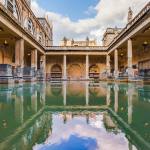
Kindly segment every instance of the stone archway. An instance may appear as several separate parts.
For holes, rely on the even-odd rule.
[[[73,80],[78,80],[82,79],[84,75],[83,74],[84,71],[83,71],[82,67],[78,64],[73,64],[69,66],[68,71],[68,77]]]
[[[51,68],[51,72],[50,70],[51,74],[51,78],[62,78],[62,69],[61,65],[57,64],[54,64]]]
[[[89,77],[92,78],[99,78],[100,71],[98,66],[95,64],[94,64],[90,66],[89,69]]]

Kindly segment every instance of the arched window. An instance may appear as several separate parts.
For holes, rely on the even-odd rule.
[[[10,12],[13,14],[16,19],[20,20],[19,15],[20,17],[19,12],[19,10],[15,0],[7,0],[6,7],[7,5],[7,8],[9,11]]]
[[[31,19],[28,19],[27,24],[27,28],[33,35],[34,33],[34,27],[33,23]]]
[[[41,31],[39,34],[39,42],[42,43],[43,43],[43,35]]]

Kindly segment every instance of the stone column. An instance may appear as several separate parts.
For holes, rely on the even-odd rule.
[[[115,64],[114,74],[115,78],[118,78],[119,73],[118,70],[118,50],[116,49],[114,53],[114,66]]]
[[[37,70],[37,50],[35,49],[36,50],[32,50],[31,53],[31,67],[36,69],[34,70]]]
[[[89,55],[86,55],[86,80],[89,80]]]
[[[110,75],[110,55],[107,55],[106,58],[106,65],[107,73],[107,77],[111,76]]]
[[[40,70],[44,79],[46,78],[46,56],[44,55],[43,54],[40,58]]]
[[[85,92],[86,100],[86,106],[90,105],[89,104],[89,83],[88,82],[84,83],[86,84],[85,87],[86,85],[85,89],[86,88],[85,90],[86,94]]]
[[[15,62],[16,66],[20,66],[20,40],[17,40],[15,44]]]
[[[128,77],[131,78],[133,77],[133,73],[132,62],[132,41],[130,38],[128,41],[128,48],[127,52],[128,58]]]
[[[15,46],[15,57],[16,71],[16,76],[22,78],[23,76],[24,61],[24,39],[20,39],[16,41]]]
[[[65,54],[63,57],[63,79],[66,80],[67,80],[67,56]]]

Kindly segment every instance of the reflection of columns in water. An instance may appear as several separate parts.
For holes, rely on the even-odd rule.
[[[63,103],[65,107],[67,104],[67,83],[65,82],[63,82]]]
[[[40,101],[43,107],[44,105],[45,107],[46,95],[46,84],[43,83],[41,86],[40,97]]]
[[[90,118],[89,114],[86,114],[86,123],[89,124],[89,120]]]
[[[88,107],[89,103],[89,83],[87,81],[85,85],[86,87],[85,86],[86,90],[86,104]]]
[[[132,103],[133,97],[134,87],[129,85],[128,90],[128,123],[131,124],[132,122],[132,118],[133,108]]]
[[[24,101],[23,94],[23,87],[20,87],[16,89],[15,104],[15,119],[18,123],[22,124],[23,123],[24,109],[23,105]]]
[[[37,112],[37,91],[35,90],[32,91],[31,102],[31,107],[33,112]]]
[[[111,89],[109,85],[107,85],[107,90],[106,101],[106,105],[109,106],[111,101],[110,99],[110,95]]]
[[[21,136],[19,147],[21,150],[26,150],[29,145],[27,134],[25,132],[25,134]]]
[[[114,108],[115,112],[118,112],[118,93],[119,89],[118,84],[115,84],[114,87]]]
[[[129,142],[128,145],[129,150],[133,150],[133,147],[131,142]]]

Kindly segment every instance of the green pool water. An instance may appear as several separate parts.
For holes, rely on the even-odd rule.
[[[101,83],[83,82],[60,82],[54,83],[44,82],[42,83],[30,83],[9,85],[0,85],[0,150],[57,150],[142,150],[148,150],[150,147],[150,85],[137,84],[115,83],[99,82]]]

